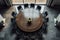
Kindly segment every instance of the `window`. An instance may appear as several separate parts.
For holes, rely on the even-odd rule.
[[[12,0],[13,5],[14,4],[18,4],[29,3],[41,4],[46,4],[46,1],[48,0]]]
[[[36,0],[36,4],[46,4],[46,0]]]
[[[35,0],[24,0],[24,3],[35,3]]]
[[[15,4],[23,4],[23,0],[12,0],[12,3]]]

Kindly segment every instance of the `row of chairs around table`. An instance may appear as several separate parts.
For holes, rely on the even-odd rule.
[[[27,4],[22,5],[25,7],[23,8],[29,8],[29,5],[30,5],[30,8],[35,8],[35,5],[37,4]],[[41,10],[41,6],[37,5],[37,9],[36,7],[37,10]],[[18,5],[18,10],[19,10],[23,9],[21,5],[19,7]]]
[[[48,12],[47,11],[42,14],[44,19],[44,22],[48,22],[49,20],[50,19],[46,16],[48,16]],[[16,12],[12,12],[12,14],[11,15],[15,18],[17,14]]]

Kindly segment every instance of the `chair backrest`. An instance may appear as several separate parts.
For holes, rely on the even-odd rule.
[[[33,8],[35,7],[35,4],[30,4],[30,7]]]
[[[41,6],[37,6],[37,9],[40,10],[41,10]]]
[[[20,6],[17,7],[19,11],[20,10],[22,9],[22,8],[21,4]]]
[[[13,12],[12,13],[11,15],[14,17],[15,17],[17,13]]]
[[[24,8],[28,8],[28,4],[24,4]]]

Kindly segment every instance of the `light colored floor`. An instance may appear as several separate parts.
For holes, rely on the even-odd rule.
[[[24,3],[35,3],[35,1],[36,1],[36,4],[46,4],[46,0],[29,0],[24,0]],[[23,4],[23,0],[12,0],[12,3],[15,4]]]
[[[13,5],[12,7],[11,7],[6,11],[5,12],[3,15],[5,19],[5,28],[4,29],[8,28],[10,24],[9,24],[11,20],[12,17],[11,14],[14,10],[15,12],[14,7]]]

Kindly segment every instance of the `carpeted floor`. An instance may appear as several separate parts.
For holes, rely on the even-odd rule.
[[[41,5],[41,7],[44,6],[43,12],[46,11],[48,12],[49,22],[48,23],[47,34],[43,34],[42,37],[43,35],[43,40],[60,40],[60,32],[54,25],[54,17],[56,17],[58,15],[59,11],[51,8],[46,7],[48,6]],[[12,26],[10,20],[12,18],[11,14],[14,10],[15,11],[14,5],[13,7],[11,7],[6,11],[5,12],[2,11],[3,14],[4,12],[3,16],[5,19],[6,17],[6,26],[0,33],[0,40],[15,40],[16,35],[14,34],[10,34],[11,32]],[[13,30],[12,29],[12,31],[13,31]]]

